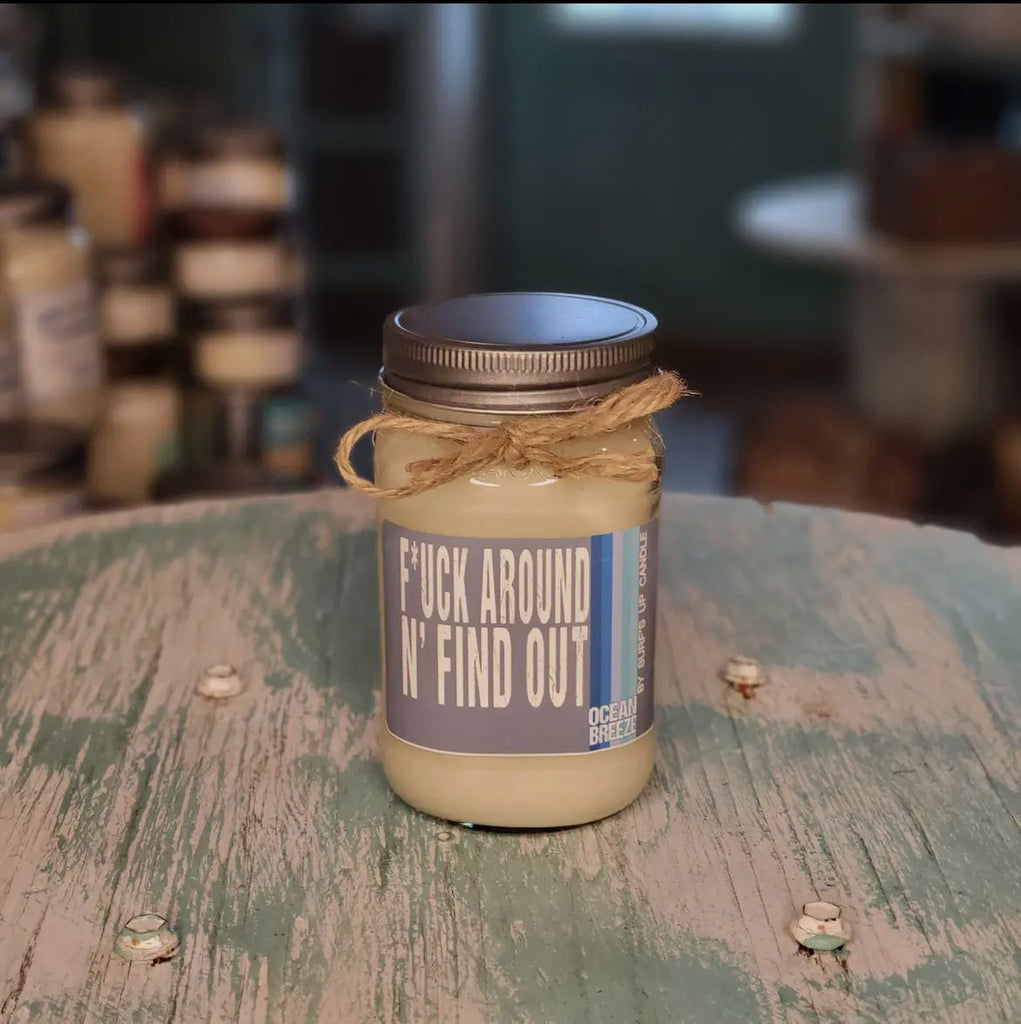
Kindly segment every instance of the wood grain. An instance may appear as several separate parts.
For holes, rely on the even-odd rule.
[[[375,752],[379,660],[372,505],[347,492],[293,498],[195,505],[88,519],[0,539],[0,1022],[288,1022],[957,1021],[972,1023],[1021,1020],[1021,629],[1021,557],[961,535],[860,516],[718,499],[669,498],[664,506],[658,694],[661,753],[652,785],[632,808],[592,827],[534,835],[469,831],[413,813],[388,794]],[[842,903],[857,932],[846,957],[801,954],[785,929],[802,902],[819,897]],[[123,920],[149,909],[166,914],[180,930],[183,948],[171,963],[130,966],[111,954]],[[771,680],[751,701],[731,692],[715,675],[727,655],[742,652],[764,660]],[[193,694],[199,672],[214,662],[238,665],[248,689],[223,705]]]

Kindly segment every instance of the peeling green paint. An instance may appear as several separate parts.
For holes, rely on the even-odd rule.
[[[235,992],[266,964],[270,1020],[286,1018],[317,1022],[319,1001],[341,958],[376,942],[398,989],[371,992],[380,1020],[394,1006],[434,1019],[440,1012],[434,993],[410,1007],[424,955],[461,956],[455,967],[458,988],[480,994],[486,1019],[505,1021],[770,1021],[844,1021],[849,998],[867,1023],[940,1018],[952,1009],[975,1016],[986,1003],[1004,1019],[1021,1019],[1017,949],[963,950],[968,936],[1021,911],[1017,782],[1007,758],[979,760],[970,722],[859,724],[768,716],[769,694],[736,710],[689,696],[681,665],[683,704],[658,710],[663,749],[652,796],[668,820],[723,833],[738,819],[746,845],[769,845],[795,900],[815,886],[846,899],[854,917],[912,937],[921,951],[914,967],[868,976],[852,941],[849,959],[800,958],[786,933],[774,939],[786,983],[762,980],[742,934],[714,939],[676,922],[654,925],[634,886],[620,884],[613,843],[625,842],[620,821],[551,835],[533,848],[514,835],[455,829],[452,843],[436,843],[442,824],[411,811],[390,795],[377,760],[348,752],[343,770],[330,753],[340,719],[366,721],[380,674],[374,535],[343,533],[326,514],[259,503],[214,511],[184,524],[141,524],[63,541],[4,560],[1,577],[0,765],[24,756],[20,780],[42,772],[66,782],[42,870],[66,885],[85,871],[170,912],[184,939],[181,961],[202,935],[221,951]],[[744,533],[713,512],[715,502],[676,505],[661,572],[674,604],[723,650],[750,650],[768,663],[872,678],[891,663],[910,665],[880,607],[849,624],[818,555],[844,527],[840,514],[744,510]],[[262,704],[238,702],[229,726],[247,738],[240,764],[227,765],[211,738],[225,717],[147,706],[158,644],[158,622],[127,661],[114,630],[59,685],[73,685],[76,671],[99,673],[116,655],[137,681],[123,707],[103,707],[75,717],[11,706],[29,664],[74,614],[79,592],[119,566],[119,585],[153,586],[188,552],[196,579],[214,570],[222,585],[247,595],[241,628],[266,670]],[[941,535],[941,556],[920,567],[921,535],[900,529],[885,547],[862,543],[839,552],[849,588],[872,579],[919,594],[987,691],[1004,739],[1016,734],[1020,599],[1015,577],[980,546]],[[288,699],[298,685],[313,688],[321,748],[267,755],[295,731]],[[77,1019],[71,1000],[25,1002],[29,1020]],[[166,1019],[167,1006],[148,996],[116,1019]],[[584,843],[602,844],[589,872],[577,868]],[[425,935],[449,944],[437,953],[415,945]],[[101,990],[101,974],[92,973],[82,1000]],[[456,921],[461,932],[437,933],[437,921]],[[797,566],[797,601],[790,600],[791,566]],[[796,813],[776,814],[780,792]],[[191,576],[175,599],[187,608]]]

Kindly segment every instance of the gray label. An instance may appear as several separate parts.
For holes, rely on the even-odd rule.
[[[385,521],[382,527],[386,712],[389,731],[408,742],[438,751],[481,754],[541,754],[585,752],[628,744],[652,727],[657,523],[652,521],[625,531],[579,538],[527,539],[462,538],[423,533]]]

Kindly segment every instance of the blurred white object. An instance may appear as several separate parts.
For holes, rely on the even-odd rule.
[[[788,257],[848,267],[852,271],[848,328],[853,396],[861,410],[882,425],[900,429],[923,440],[939,440],[989,423],[1001,409],[1003,378],[990,304],[993,285],[1021,279],[1021,244],[984,244],[949,246],[914,246],[881,238],[867,231],[860,214],[860,187],[851,176],[841,175],[797,180],[760,188],[741,200],[736,211],[737,230],[750,243]]]
[[[554,24],[569,30],[611,32],[615,34],[641,33],[711,35],[773,39],[787,35],[796,25],[799,13],[797,4],[625,4],[567,3],[549,5]]]

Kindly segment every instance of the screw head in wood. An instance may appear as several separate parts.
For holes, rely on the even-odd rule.
[[[154,962],[170,959],[177,952],[179,944],[178,935],[161,914],[145,913],[133,917],[125,923],[115,940],[114,949],[117,955],[126,960],[134,962]]]
[[[720,674],[722,679],[734,688],[742,692],[749,691],[765,684],[768,680],[765,670],[758,660],[744,655],[735,655],[728,659]]]
[[[215,699],[226,699],[241,693],[244,687],[240,677],[233,666],[225,664],[212,665],[204,671],[197,682],[195,689],[198,694],[205,697]]]
[[[801,915],[793,920],[790,926],[790,933],[800,945],[808,949],[832,951],[841,948],[851,940],[851,929],[842,916],[842,908],[838,905],[824,901],[817,901],[805,904]]]

